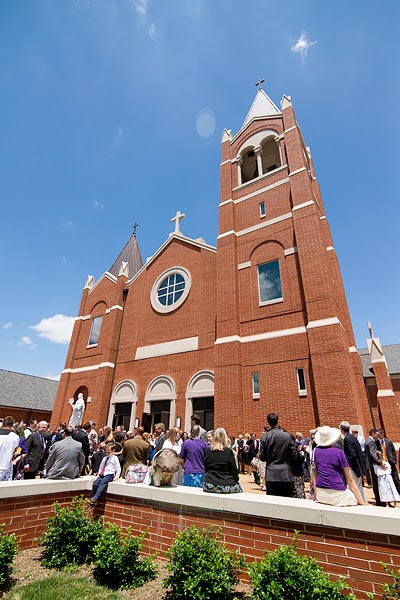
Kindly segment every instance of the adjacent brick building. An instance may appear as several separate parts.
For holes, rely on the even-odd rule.
[[[287,430],[306,430],[318,424],[336,425],[344,418],[367,429],[371,426],[371,413],[364,384],[360,357],[356,348],[341,275],[311,157],[295,117],[290,97],[283,96],[280,109],[260,89],[240,131],[235,135],[225,129],[222,139],[218,247],[185,237],[180,230],[181,213],[175,216],[175,231],[143,266],[134,233],[112,267],[95,283],[92,277],[87,278],[53,412],[53,424],[68,418],[71,412],[70,401],[82,391],[86,405],[85,419],[132,428],[140,422],[148,430],[158,421],[188,429],[191,412],[200,413],[205,428],[222,425],[232,434],[262,430],[267,412],[278,411]]]

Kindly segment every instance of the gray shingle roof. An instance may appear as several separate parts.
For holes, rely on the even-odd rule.
[[[391,375],[400,374],[400,344],[395,344],[391,345],[382,346],[382,349],[387,361],[389,373]],[[359,355],[360,355],[363,367],[363,377],[372,377],[373,373],[369,370],[372,368],[371,358],[367,348],[358,349]]]
[[[24,408],[37,410],[52,411],[59,382],[53,380],[0,369],[0,405],[18,408]]]
[[[135,234],[132,235],[123,249],[109,270],[110,273],[117,277],[118,277],[119,272],[122,262],[128,262],[129,270],[129,274],[128,276],[130,280],[140,269],[143,265],[143,263],[139,248]]]

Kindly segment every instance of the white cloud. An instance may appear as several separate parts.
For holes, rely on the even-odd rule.
[[[123,127],[122,126],[118,126],[114,129],[113,134],[113,136],[112,141],[113,139],[113,144],[117,146],[121,143],[122,140],[125,135],[125,131]]]
[[[31,350],[37,347],[37,345],[33,342],[31,338],[27,336],[22,336],[20,340],[17,342],[10,342],[10,345],[15,346],[21,346],[29,348]]]
[[[139,2],[134,2],[134,6],[138,14],[145,16],[147,12],[147,1],[145,0],[139,0]]]
[[[60,344],[68,344],[70,340],[75,320],[75,318],[61,314],[57,314],[49,318],[44,318],[36,325],[30,326],[29,328],[37,332],[38,336]]]
[[[156,28],[154,23],[151,23],[151,24],[148,30],[148,33],[152,39],[155,39],[156,33]]]
[[[12,322],[8,322],[3,325],[3,329],[7,329],[6,330],[10,329],[13,325],[13,323]]]
[[[291,51],[300,55],[303,61],[306,58],[310,47],[318,42],[316,41],[311,42],[307,37],[307,33],[303,31],[298,39],[295,44],[291,47]]]
[[[103,203],[97,202],[99,201],[95,201],[92,203],[92,207],[100,211],[104,210],[105,204]]]
[[[49,373],[46,376],[45,374],[45,378],[57,381],[60,381],[61,374],[57,374]]]
[[[73,226],[73,222],[71,220],[67,220],[62,223],[61,222],[61,227],[62,227],[66,229],[68,229],[72,227]]]

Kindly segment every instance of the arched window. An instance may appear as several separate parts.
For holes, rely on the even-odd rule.
[[[108,419],[108,424],[114,429],[119,425],[123,425],[127,431],[133,429],[136,415],[137,395],[137,388],[136,383],[130,380],[124,380],[117,384],[112,395]]]
[[[261,145],[262,151],[262,168],[263,174],[268,173],[276,169],[281,166],[281,158],[278,145],[274,138],[275,137],[269,137],[262,141]]]
[[[258,168],[257,163],[257,158],[255,153],[254,148],[251,147],[244,150],[241,154],[242,161],[241,166],[241,182],[245,183],[252,180],[259,176]]]

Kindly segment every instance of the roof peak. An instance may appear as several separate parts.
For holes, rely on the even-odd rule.
[[[130,279],[140,270],[143,265],[143,261],[141,255],[136,237],[136,229],[137,225],[135,223],[134,231],[126,244],[111,267],[111,268],[107,271],[116,277],[118,277],[123,266],[123,274],[128,270],[128,275]],[[127,263],[127,265],[123,265],[123,263]]]
[[[253,118],[267,116],[278,115],[282,113],[261,87],[257,92],[253,102],[247,115],[244,121],[241,129],[243,129]]]

